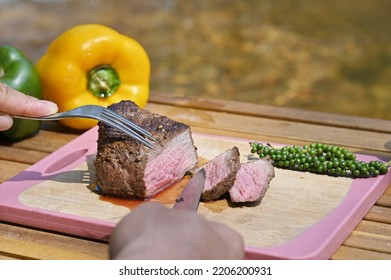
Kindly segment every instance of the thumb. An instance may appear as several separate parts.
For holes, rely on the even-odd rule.
[[[0,131],[4,131],[10,129],[13,124],[13,120],[11,116],[6,114],[2,114],[0,111]]]

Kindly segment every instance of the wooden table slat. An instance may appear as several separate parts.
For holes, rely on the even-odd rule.
[[[389,207],[391,207],[391,193],[387,192],[383,194],[378,200],[376,204],[380,206]],[[391,189],[389,186],[388,189]]]
[[[378,156],[389,160],[391,156],[391,121],[335,115],[309,111],[250,104],[232,101],[182,97],[153,93],[147,109],[190,124],[193,131],[212,134],[291,145],[298,144],[307,144],[315,141],[345,146],[353,151]],[[0,259],[107,259],[108,243],[90,240],[53,232],[0,222]],[[391,184],[358,225],[330,259],[391,259]],[[57,122],[44,122],[39,135],[12,145],[0,141],[0,183],[4,182],[80,135],[83,131],[77,131],[65,128]]]
[[[374,205],[364,218],[365,219],[367,220],[391,224],[391,208]]]
[[[204,110],[213,110],[223,112],[235,113],[235,114],[270,118],[297,122],[317,124],[338,127],[350,128],[362,130],[391,133],[391,121],[378,119],[354,116],[349,116],[299,109],[267,105],[255,104],[230,100],[225,100],[192,96],[187,96],[169,95],[157,92],[152,92],[149,101],[158,104],[166,104],[180,106],[187,108],[196,108]]]
[[[391,254],[391,237],[389,236],[382,235],[369,233],[355,230],[350,234],[344,242],[343,245],[363,249],[369,250],[377,252]]]
[[[60,133],[52,131],[49,131],[41,129],[37,135],[31,138],[24,140],[12,144],[12,147],[22,149],[51,153],[56,150],[68,143],[79,135],[79,134]]]
[[[367,233],[369,234],[373,234],[381,236],[391,236],[391,224],[380,222],[364,220],[362,220],[357,226],[354,231]],[[389,237],[390,242],[391,241],[391,237]]]
[[[214,128],[222,130],[234,131],[238,133],[252,133],[254,140],[262,140],[262,135],[271,136],[269,135],[277,136],[283,139],[297,140],[298,145],[305,134],[306,141],[319,142],[355,148],[354,151],[359,151],[368,154],[367,150],[371,151],[390,152],[387,145],[391,144],[391,140],[389,134],[385,133],[369,131],[356,130],[349,128],[343,128],[304,123],[296,123],[291,121],[271,119],[242,115],[237,115],[212,111],[203,111],[198,109],[178,108],[171,105],[163,105],[149,104],[148,109],[163,115],[168,115],[179,121],[183,122],[191,126]]]
[[[331,259],[336,260],[347,260],[345,259],[354,260],[391,260],[391,254],[384,253],[375,251],[367,250],[359,248],[351,247],[343,245],[335,252]]]
[[[17,148],[13,146],[4,146],[0,145],[0,159],[5,160],[23,163],[29,164],[33,164],[39,161],[51,153],[32,150]]]
[[[0,159],[1,172],[0,173],[0,183],[4,182],[4,181],[8,180],[19,173],[26,169],[26,168],[30,166],[31,165],[17,162],[10,161]],[[8,168],[3,168],[6,166]]]
[[[88,240],[80,238],[28,228],[5,223],[0,223],[0,254],[28,259],[102,259],[107,259],[108,255],[107,244],[102,242]]]

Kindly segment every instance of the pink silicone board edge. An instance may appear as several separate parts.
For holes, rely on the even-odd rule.
[[[96,153],[97,127],[94,127],[61,148],[7,181],[0,185],[0,219],[4,221],[31,226],[95,239],[106,240],[108,239],[115,223],[102,221],[98,221],[83,217],[41,209],[29,207],[20,203],[17,197],[25,190],[47,179],[57,176],[63,172],[71,170],[80,165]]]
[[[62,172],[69,171],[80,165],[96,153],[97,127],[94,127],[58,150],[14,177],[0,185],[0,219],[4,221],[85,237],[102,240],[108,240],[116,223],[98,220],[41,209],[32,208],[19,203],[18,198],[20,193],[44,180],[57,176]],[[337,249],[370,209],[391,182],[391,172],[386,175],[374,178],[354,180],[346,196],[339,206],[332,211],[328,215],[295,238],[285,244],[273,247],[260,248],[252,247],[246,247],[246,259],[328,259]],[[368,161],[376,158],[359,154],[360,159]],[[243,142],[248,140],[217,136],[213,136]]]

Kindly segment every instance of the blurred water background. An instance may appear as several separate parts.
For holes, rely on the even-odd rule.
[[[344,114],[386,119],[391,119],[391,0],[358,1],[354,0],[212,0],[187,1],[171,0],[150,0],[146,1],[96,0],[0,0],[0,45],[9,44],[21,48],[35,63],[45,51],[50,42],[61,33],[77,24],[98,23],[107,25],[138,40],[146,49],[150,57],[152,66],[151,79],[151,90],[181,96],[201,96]]]

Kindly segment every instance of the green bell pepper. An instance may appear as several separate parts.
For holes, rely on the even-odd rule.
[[[42,92],[39,74],[32,62],[26,58],[24,54],[17,48],[10,46],[0,46],[0,81],[10,87],[27,95],[42,99]],[[14,125],[8,130],[0,133],[0,138],[10,141],[18,141],[35,135],[38,131],[40,126],[40,122],[35,120],[30,120],[14,119]]]

